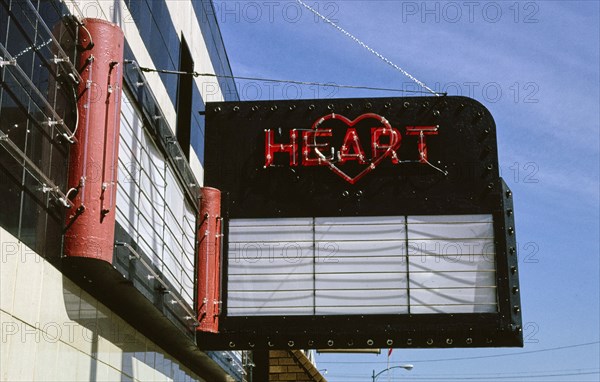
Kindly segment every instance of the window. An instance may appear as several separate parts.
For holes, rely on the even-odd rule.
[[[173,170],[145,128],[140,115],[132,104],[126,92],[124,91],[121,114],[121,129],[119,151],[119,185],[117,193],[117,222],[136,244],[140,251],[164,277],[189,306],[193,306],[194,297],[195,231],[195,212],[187,200]]]
[[[3,37],[0,43],[0,61],[4,62],[0,69],[1,84],[0,93],[0,175],[4,181],[0,182],[0,208],[3,212],[0,218],[0,224],[42,256],[58,258],[61,252],[65,208],[60,201],[67,189],[67,162],[69,143],[62,137],[71,133],[75,127],[76,114],[74,82],[69,79],[78,75],[73,64],[76,52],[74,44],[75,28],[70,19],[62,16],[68,13],[61,1],[36,2],[26,1],[3,1],[0,5],[0,23]]]
[[[179,79],[177,99],[177,119],[176,134],[178,142],[187,159],[189,160],[190,150],[191,121],[193,90],[193,75],[178,75]],[[180,56],[179,71],[189,73],[194,72],[194,63],[188,46],[185,38],[181,35],[181,43]]]

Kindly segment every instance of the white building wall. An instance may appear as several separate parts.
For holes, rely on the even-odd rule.
[[[129,41],[131,47],[141,66],[152,66],[152,60],[141,36],[125,3],[119,0],[66,0],[65,2],[74,14],[81,18],[91,17],[103,19],[118,24],[124,31],[125,39]],[[177,32],[184,35],[188,41],[197,72],[212,74],[216,73],[211,61],[208,49],[205,44],[195,13],[190,0],[166,1],[174,25],[178,28]],[[170,126],[175,129],[176,113],[164,85],[156,73],[145,73],[149,85],[162,107]],[[224,101],[224,96],[217,80],[212,77],[197,77],[196,81],[205,102]]]
[[[202,379],[178,363],[175,359],[69,280],[56,268],[0,227],[0,381],[191,381],[202,381]],[[114,22],[122,28],[139,66],[153,67],[153,61],[124,0],[63,0],[71,12],[79,18],[98,18]],[[167,1],[168,10],[179,36],[184,35],[190,47],[197,72],[215,74],[214,69],[190,0]],[[152,91],[171,129],[174,133],[177,117],[175,108],[164,84],[157,73],[145,73],[146,84]],[[195,81],[205,101],[220,101],[225,98],[217,80],[210,77],[197,77]],[[203,179],[202,164],[195,152],[190,150],[190,167],[201,184]]]
[[[65,277],[53,266],[0,227],[0,381],[202,381],[202,379],[180,364],[175,359]]]

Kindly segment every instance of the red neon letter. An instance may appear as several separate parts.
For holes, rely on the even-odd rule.
[[[355,128],[348,128],[348,129],[344,138],[343,143],[338,156],[339,162],[342,164],[349,160],[358,160],[358,164],[366,164],[365,156],[364,151],[361,146],[358,135]],[[352,147],[353,154],[350,153]]]
[[[425,135],[438,135],[438,126],[407,126],[406,131],[407,135],[412,136],[419,136],[418,151],[419,149],[420,158],[419,163],[429,163],[428,158],[427,147],[425,139]]]
[[[310,166],[325,165],[327,161],[333,160],[333,157],[326,157],[325,154],[329,148],[329,143],[316,143],[316,137],[332,137],[332,129],[322,129],[320,130],[303,131],[303,146],[302,153],[303,151],[302,164],[304,166]]]
[[[390,156],[393,164],[398,164],[399,160],[395,151],[399,149],[401,142],[401,136],[399,132],[395,127],[391,129],[383,127],[380,127],[371,129],[372,155],[373,160],[382,156]],[[387,144],[379,142],[382,136],[389,137],[389,143]]]
[[[297,166],[297,143],[296,139],[297,135],[296,129],[290,130],[290,144],[279,144],[274,142],[274,132],[269,129],[265,131],[265,168],[273,165],[274,158],[274,154],[278,152],[284,152],[289,154],[290,158],[289,162],[290,166]]]

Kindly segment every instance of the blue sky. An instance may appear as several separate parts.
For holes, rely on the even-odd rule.
[[[499,159],[503,177],[514,191],[520,258],[520,275],[526,345],[524,349],[413,350],[395,349],[389,366],[411,361],[416,367],[410,373],[399,368],[381,376],[378,380],[455,380],[464,376],[477,380],[598,381],[600,368],[599,164],[600,12],[599,1],[459,1],[455,2],[421,1],[311,1],[307,2],[433,89],[477,98],[493,113],[498,129]],[[415,90],[417,85],[344,35],[292,1],[214,1],[234,75]],[[276,85],[259,81],[238,81],[241,99],[270,99],[391,96],[396,94],[372,91]],[[387,368],[386,355],[319,355],[318,369],[327,369],[328,381],[368,381],[372,371]],[[595,344],[561,349],[553,348],[590,343]],[[472,358],[509,353],[502,357]]]

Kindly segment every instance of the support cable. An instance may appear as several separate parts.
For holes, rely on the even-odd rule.
[[[235,76],[214,74],[210,73],[188,72],[183,71],[160,69],[156,69],[140,66],[139,69],[143,72],[152,72],[164,74],[187,75],[191,75],[195,77],[208,77],[255,81],[280,83],[326,87],[331,87],[351,89],[366,90],[409,93],[426,94],[434,93],[437,96],[445,96],[448,94],[444,92],[443,93],[435,92],[429,89],[429,91],[411,90],[392,88],[377,87],[354,85],[347,85],[331,83],[327,83],[304,81],[291,80],[273,79],[254,77]]]
[[[372,48],[352,34],[344,29],[328,18],[301,0],[296,0],[296,2],[307,9],[320,18],[325,22],[329,24],[364,48],[390,66],[397,70],[417,84],[421,87],[425,89],[430,93],[436,96],[441,95],[430,88],[424,83],[412,75]]]

